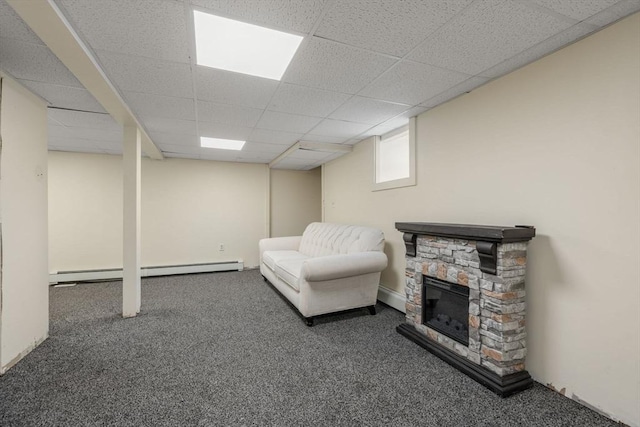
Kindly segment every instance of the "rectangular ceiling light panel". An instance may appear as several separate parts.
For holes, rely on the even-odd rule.
[[[233,20],[194,10],[195,35],[197,64],[211,67],[276,80],[280,80],[302,41],[302,37],[295,35]]]
[[[220,149],[231,150],[241,150],[245,143],[245,141],[237,140],[224,139],[205,137],[201,137],[201,147]]]

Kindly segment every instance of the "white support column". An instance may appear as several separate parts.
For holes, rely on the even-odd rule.
[[[134,317],[140,312],[141,302],[140,226],[141,199],[141,135],[139,129],[135,126],[125,126],[123,137],[123,256],[123,317]]]

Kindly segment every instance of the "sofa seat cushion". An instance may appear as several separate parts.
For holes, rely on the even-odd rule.
[[[276,266],[280,261],[290,259],[307,259],[308,257],[304,255],[297,251],[291,250],[278,250],[274,251],[265,251],[262,256],[263,263],[273,271],[276,271]]]
[[[299,279],[303,263],[306,261],[306,256],[305,258],[289,259],[284,259],[280,261],[276,264],[275,272],[278,277],[295,290],[299,292]]]

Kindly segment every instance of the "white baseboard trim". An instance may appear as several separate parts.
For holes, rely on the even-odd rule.
[[[220,262],[183,265],[161,266],[151,266],[141,268],[141,277],[145,277],[171,275],[226,271],[242,271],[245,265],[241,259],[236,261]],[[122,269],[104,269],[100,270],[68,271],[51,273],[49,277],[49,283],[54,284],[70,282],[75,282],[122,279],[123,275]]]
[[[406,305],[406,299],[405,295],[380,285],[379,287],[377,299],[382,302],[399,311],[405,314],[406,310],[405,303]]]

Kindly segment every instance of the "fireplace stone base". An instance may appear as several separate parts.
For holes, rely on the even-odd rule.
[[[500,376],[481,366],[471,362],[466,358],[460,356],[421,334],[412,326],[408,324],[401,324],[396,329],[397,332],[419,345],[449,364],[467,375],[501,397],[507,397],[511,395],[530,388],[533,384],[533,380],[526,370],[517,372],[506,376]]]

